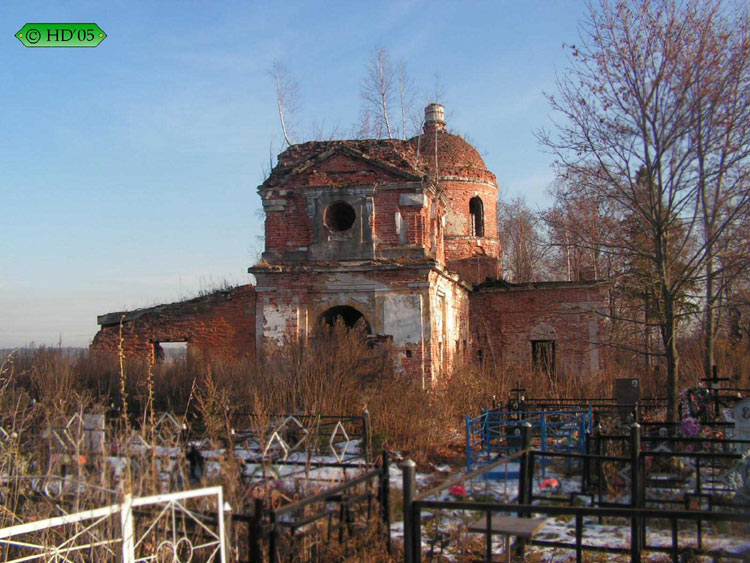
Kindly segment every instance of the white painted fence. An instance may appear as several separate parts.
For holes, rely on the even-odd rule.
[[[9,547],[25,553],[13,559],[4,559],[8,563],[39,560],[56,563],[90,559],[88,554],[96,550],[124,563],[189,561],[199,554],[201,560],[226,563],[222,487],[211,487],[201,489],[137,498],[125,495],[123,503],[0,529],[0,554]],[[186,506],[188,499],[216,498],[216,527],[208,526],[197,513]],[[156,515],[143,522],[143,514],[133,514],[138,507],[156,507]],[[49,540],[47,532],[57,529],[65,539],[59,543]],[[188,536],[187,523],[199,532]],[[119,524],[114,520],[119,513]],[[109,523],[110,530],[103,528]]]

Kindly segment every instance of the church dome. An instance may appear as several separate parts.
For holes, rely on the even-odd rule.
[[[488,170],[482,158],[476,149],[460,136],[449,133],[445,130],[444,111],[443,106],[436,104],[430,104],[425,111],[424,133],[412,138],[407,141],[419,155],[419,161],[430,174],[436,174],[440,177],[456,177],[476,179],[496,183],[496,177]]]

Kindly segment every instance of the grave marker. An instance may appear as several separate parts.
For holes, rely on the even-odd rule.
[[[735,428],[734,433],[735,439],[750,440],[750,397],[736,403],[734,409]],[[744,454],[746,452],[750,450],[750,444],[744,443],[739,445],[740,452]]]

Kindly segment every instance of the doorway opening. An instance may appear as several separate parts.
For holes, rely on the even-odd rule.
[[[368,335],[372,333],[371,327],[362,313],[353,307],[349,306],[335,306],[324,312],[321,317],[321,322],[330,327],[334,327],[339,318],[348,329],[358,328],[362,327],[363,331]]]

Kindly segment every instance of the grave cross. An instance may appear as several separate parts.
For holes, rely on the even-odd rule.
[[[712,378],[701,378],[701,381],[711,384],[710,390],[713,397],[714,407],[714,417],[718,420],[720,403],[719,398],[720,382],[730,381],[730,378],[726,377],[718,378],[718,365],[712,365]]]

